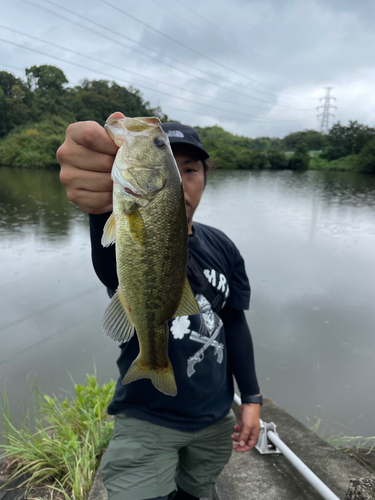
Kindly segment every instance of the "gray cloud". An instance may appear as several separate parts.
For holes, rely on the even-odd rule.
[[[283,2],[277,0],[251,1],[208,0],[200,3],[175,2],[162,7],[152,0],[137,3],[128,1],[113,4],[158,30],[192,48],[195,52],[182,47],[98,0],[77,2],[67,0],[61,5],[85,17],[86,22],[42,0],[33,0],[37,4],[85,25],[105,36],[102,37],[18,0],[3,7],[1,24],[99,59],[99,64],[43,43],[10,33],[0,27],[0,37],[87,67],[83,69],[0,41],[2,68],[21,76],[23,72],[6,65],[23,68],[36,64],[53,64],[62,68],[72,86],[84,78],[113,78],[120,84],[138,86],[146,99],[154,106],[159,105],[172,117],[193,125],[220,125],[234,133],[252,136],[266,135],[283,136],[292,131],[320,127],[315,108],[324,94],[324,86],[333,84],[338,108],[335,117],[345,123],[350,119],[373,126],[375,113],[372,85],[375,74],[374,54],[375,36],[372,25],[375,15],[375,6],[371,0],[364,0],[354,3],[348,0],[290,0]],[[158,50],[161,54],[139,46],[137,42]],[[102,24],[107,30],[90,24],[89,20]],[[126,69],[141,73],[144,77],[132,75]],[[163,85],[154,80],[164,81],[179,88]],[[123,39],[119,34],[132,38],[135,42]],[[137,50],[144,52],[153,58],[141,55]],[[188,91],[202,93],[203,98]],[[221,102],[217,99],[227,100],[233,104]],[[107,73],[109,77],[102,76],[99,71]],[[256,109],[249,105],[265,108]],[[172,61],[169,56],[181,62]]]

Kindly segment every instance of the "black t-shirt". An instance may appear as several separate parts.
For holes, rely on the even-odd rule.
[[[114,397],[108,408],[108,413],[113,415],[121,413],[160,425],[185,431],[196,431],[214,423],[224,417],[231,407],[234,394],[233,377],[227,361],[227,353],[223,323],[219,315],[213,312],[207,299],[202,294],[196,294],[196,298],[201,310],[200,314],[175,318],[169,322],[169,343],[168,352],[174,371],[178,392],[175,397],[165,395],[156,389],[148,379],[142,379],[123,386],[121,380],[140,351],[136,334],[125,344],[121,345],[121,354],[117,362],[121,376],[117,383]],[[212,285],[223,297],[228,307],[239,310],[249,309],[250,288],[242,257],[232,241],[221,231],[206,225],[194,223],[194,234],[189,236],[189,250]]]

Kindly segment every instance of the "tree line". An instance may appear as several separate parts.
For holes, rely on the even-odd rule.
[[[50,65],[28,67],[25,72],[25,79],[15,77],[12,73],[0,70],[0,164],[9,166],[42,167],[57,165],[55,154],[58,147],[63,142],[66,128],[70,123],[83,120],[93,120],[102,124],[113,111],[120,110],[129,116],[157,116],[163,121],[172,121],[159,107],[153,108],[142,96],[139,90],[132,87],[127,88],[105,80],[84,80],[79,86],[69,87],[67,78],[61,69]],[[289,169],[326,168],[347,169],[375,173],[375,129],[351,120],[347,126],[336,123],[326,135],[312,129],[294,132],[282,138],[259,137],[251,138],[234,135],[217,126],[207,127],[197,127],[204,145],[218,169]],[[309,151],[317,151],[312,158]]]

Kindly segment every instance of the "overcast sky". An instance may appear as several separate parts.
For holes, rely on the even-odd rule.
[[[140,89],[144,98],[153,106],[160,106],[169,117],[190,125],[208,126],[217,124],[230,132],[251,137],[267,136],[282,137],[291,132],[308,128],[320,130],[321,118],[316,117],[326,86],[332,86],[331,95],[337,98],[330,103],[338,107],[330,111],[336,115],[331,121],[346,124],[352,119],[371,126],[375,126],[375,0],[195,0],[132,0],[14,0],[2,3],[0,23],[0,69],[24,78],[24,69],[33,65],[50,64],[62,68],[72,87],[85,78],[113,80],[124,86],[132,85]]]

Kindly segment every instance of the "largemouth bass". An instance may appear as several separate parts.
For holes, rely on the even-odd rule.
[[[138,118],[108,119],[105,126],[109,135],[119,147],[112,170],[113,188],[113,211],[104,228],[102,243],[105,247],[116,242],[116,260],[119,286],[104,315],[103,329],[112,339],[124,342],[128,341],[136,330],[140,348],[139,354],[123,378],[122,383],[126,384],[142,378],[149,378],[157,389],[168,395],[177,395],[177,390],[173,369],[168,356],[168,321],[177,316],[185,316],[199,313],[199,309],[186,276],[186,268],[188,245],[188,229],[184,195],[180,174],[172,153],[167,135],[163,131],[159,118]]]

